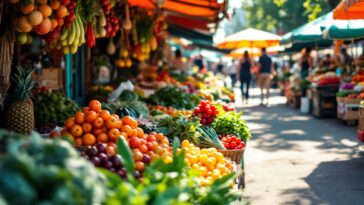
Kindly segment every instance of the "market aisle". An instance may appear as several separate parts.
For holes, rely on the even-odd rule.
[[[364,204],[364,156],[363,145],[359,145],[355,133],[357,128],[345,126],[334,119],[317,119],[308,115],[301,115],[299,111],[285,106],[285,98],[277,95],[272,97],[270,107],[258,107],[259,101],[257,97],[251,101],[249,106],[243,106],[244,115],[252,130],[253,138],[249,143],[246,155],[246,182],[247,186],[244,192],[244,196],[252,205],[299,204],[307,204],[354,205]],[[254,90],[255,95],[259,91]]]

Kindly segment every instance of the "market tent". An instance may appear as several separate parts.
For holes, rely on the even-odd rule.
[[[357,19],[364,19],[364,0],[344,0],[334,9],[333,14],[333,18],[336,19],[344,20]]]
[[[259,48],[276,46],[280,44],[281,37],[272,33],[267,32],[251,28],[249,28],[233,34],[227,37],[221,42],[217,44],[217,47],[227,49],[236,49],[244,47],[255,47]]]
[[[296,43],[315,42],[319,41],[323,39],[322,34],[322,27],[327,27],[331,25],[333,23],[332,12],[329,13],[324,15],[318,18],[313,21],[306,24],[297,28],[290,32],[284,35],[282,38],[281,44]]]
[[[348,40],[362,38],[364,37],[364,20],[336,20],[333,24],[324,30],[323,34],[325,38],[333,39],[337,39]]]

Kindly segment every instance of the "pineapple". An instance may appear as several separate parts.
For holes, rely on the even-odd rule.
[[[13,77],[11,82],[13,89],[10,95],[11,99],[11,103],[7,111],[7,127],[8,129],[19,133],[28,134],[34,129],[35,124],[33,103],[31,98],[33,89],[35,85],[34,79],[33,81],[32,76],[34,69],[23,69],[22,67],[18,67],[16,72]]]

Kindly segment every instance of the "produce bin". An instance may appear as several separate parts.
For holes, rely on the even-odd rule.
[[[340,86],[336,85],[324,85],[326,86],[322,86],[312,87],[313,111],[313,115],[317,117],[335,117],[336,115],[337,109],[336,94]]]
[[[361,99],[355,98],[342,98],[337,100],[337,115],[338,119],[339,119],[347,121],[355,121],[359,120],[359,108]]]

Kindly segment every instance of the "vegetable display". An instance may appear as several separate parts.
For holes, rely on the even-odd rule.
[[[158,90],[146,100],[153,105],[171,106],[177,109],[192,109],[200,102],[200,98],[196,95],[194,94],[189,94],[182,91],[178,88],[176,87],[168,86]]]
[[[73,115],[79,108],[75,102],[65,97],[63,94],[55,92],[41,92],[33,96],[34,108],[35,119],[37,125],[44,124],[52,124],[57,125],[62,124],[65,120]]]
[[[213,105],[208,101],[205,101],[201,100],[199,106],[194,109],[193,116],[196,116],[200,118],[200,123],[203,125],[210,125],[214,120],[218,114],[219,113],[216,107]]]
[[[250,139],[251,135],[246,123],[242,118],[242,114],[240,111],[239,113],[233,112],[221,112],[216,118],[211,126],[213,127],[218,134],[230,134],[235,135],[245,142],[249,139]]]
[[[52,140],[42,139],[38,134],[32,133],[30,141],[24,136],[0,130],[0,140],[6,139],[5,154],[0,154],[0,197],[6,204],[21,204],[25,205],[36,204],[75,204],[79,205],[86,204],[100,204],[105,200],[106,194],[106,190],[103,184],[103,176],[97,172],[93,165],[80,157],[77,151],[73,148],[69,142],[62,140]]]

